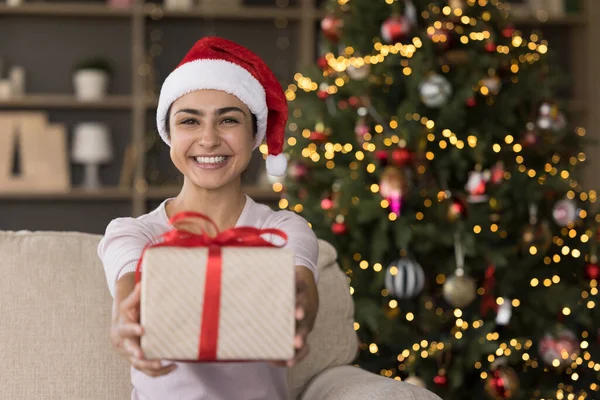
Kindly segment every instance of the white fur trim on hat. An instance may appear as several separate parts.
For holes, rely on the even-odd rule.
[[[258,147],[262,142],[266,134],[268,112],[265,89],[253,75],[241,66],[225,60],[201,59],[182,64],[167,77],[162,86],[159,98],[156,120],[159,133],[162,139],[170,146],[170,142],[167,133],[166,120],[168,109],[174,101],[186,94],[194,91],[206,89],[221,90],[233,95],[243,102],[257,118],[257,131],[254,144],[254,148]]]
[[[287,165],[287,157],[283,152],[275,156],[273,155],[268,155],[266,161],[266,166],[267,172],[271,175],[280,177],[286,175]]]

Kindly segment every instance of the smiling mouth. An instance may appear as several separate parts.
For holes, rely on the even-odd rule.
[[[198,156],[196,157],[189,157],[194,161],[195,165],[199,166],[200,168],[209,169],[216,169],[221,167],[225,165],[232,156]]]

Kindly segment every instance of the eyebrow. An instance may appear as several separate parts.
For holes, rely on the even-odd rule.
[[[245,115],[245,112],[241,109],[237,107],[223,107],[225,108],[220,108],[216,110],[215,109],[214,115],[219,116],[225,114],[229,112],[239,112]],[[203,116],[206,114],[202,111],[197,109],[179,109],[175,114],[181,113],[182,112],[191,114],[199,116]]]

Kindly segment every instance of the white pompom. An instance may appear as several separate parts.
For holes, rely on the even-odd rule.
[[[277,176],[283,176],[286,174],[287,166],[287,159],[285,154],[281,153],[275,156],[271,155],[268,156],[266,162],[266,167],[267,171],[270,175]]]

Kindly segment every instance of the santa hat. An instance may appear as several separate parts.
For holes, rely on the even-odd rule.
[[[283,90],[273,72],[260,57],[243,46],[219,37],[206,37],[197,41],[178,66],[164,81],[159,98],[157,112],[157,125],[160,136],[170,146],[166,123],[167,113],[172,103],[183,95],[197,90],[208,89],[225,91],[239,98],[257,118],[257,130],[254,145],[254,150],[266,139],[268,154],[266,165],[268,173],[275,176],[285,176],[287,160],[283,152],[284,135],[288,114],[287,101]]]

